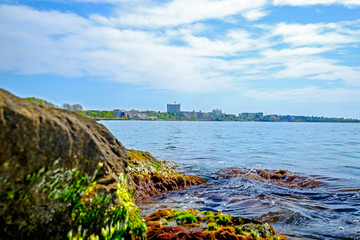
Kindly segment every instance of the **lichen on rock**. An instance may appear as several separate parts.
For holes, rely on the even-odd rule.
[[[135,185],[135,201],[139,201],[146,198],[168,191],[179,190],[192,186],[206,183],[206,181],[199,177],[181,174],[174,169],[176,165],[175,163],[168,161],[161,161],[156,159],[148,152],[130,149],[128,150],[129,160],[129,170]]]

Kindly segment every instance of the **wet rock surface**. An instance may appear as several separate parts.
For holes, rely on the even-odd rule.
[[[168,161],[160,161],[155,158],[148,152],[135,150],[132,149],[128,151],[129,159],[129,168],[135,187],[135,201],[137,202],[164,192],[184,189],[191,186],[205,184],[206,181],[196,176],[190,176],[182,174],[173,169],[176,167],[175,163]]]
[[[259,181],[264,183],[278,186],[288,188],[296,188],[303,189],[303,188],[307,189],[316,188],[324,184],[320,181],[310,177],[298,175],[294,173],[287,170],[277,170],[245,169],[229,168],[231,169],[226,169],[219,172],[219,178],[242,178],[245,180],[250,180]]]
[[[134,188],[127,170],[128,155],[127,150],[103,125],[97,123],[93,120],[68,111],[35,105],[0,89],[0,221],[0,236],[4,239],[57,239],[104,238],[124,237],[128,239],[135,239],[144,237],[146,227],[138,213],[137,207],[133,201]]]
[[[248,218],[236,217],[227,214],[210,212],[206,211],[201,212],[197,210],[193,209],[182,211],[167,209],[161,209],[145,218],[148,228],[148,240],[155,239],[171,240],[180,239],[207,239],[211,240],[220,239],[248,240],[263,239],[288,239],[284,236],[276,233],[272,226],[266,223],[254,220]]]

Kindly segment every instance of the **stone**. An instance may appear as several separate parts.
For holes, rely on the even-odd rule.
[[[146,231],[146,226],[139,214],[133,199],[134,193],[134,186],[127,169],[128,161],[128,151],[104,126],[91,119],[69,111],[33,104],[15,96],[4,90],[0,89],[0,213],[1,237],[5,239],[64,239],[95,238],[101,236],[134,239],[144,238]]]
[[[159,194],[168,191],[181,190],[188,187],[206,183],[206,181],[199,177],[181,174],[174,169],[176,165],[175,163],[168,161],[159,161],[148,152],[131,149],[128,151],[129,159],[129,167],[132,178],[135,185],[135,201],[138,202],[142,200]]]

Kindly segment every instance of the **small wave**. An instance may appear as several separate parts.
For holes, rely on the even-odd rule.
[[[245,180],[251,180],[263,182],[263,183],[275,185],[287,188],[315,188],[321,186],[323,183],[319,180],[306,176],[293,173],[287,170],[276,170],[244,169],[231,168],[219,171],[219,176],[229,178],[241,178]]]
[[[165,147],[165,149],[175,150],[177,147],[172,145]]]

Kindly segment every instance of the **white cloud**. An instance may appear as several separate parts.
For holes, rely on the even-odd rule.
[[[146,14],[140,17],[139,23],[131,23],[137,25],[158,8],[159,13],[151,23],[161,25],[160,19],[173,18],[164,25],[180,24],[180,26],[160,30],[148,27],[135,28],[104,23],[81,17],[74,14],[54,11],[39,11],[25,6],[0,6],[0,70],[15,71],[24,74],[51,74],[69,77],[95,77],[109,81],[138,84],[152,88],[183,92],[214,92],[226,89],[234,89],[238,86],[250,85],[252,81],[267,79],[274,82],[285,79],[289,81],[318,80],[341,82],[342,86],[359,87],[360,67],[344,66],[338,60],[324,57],[322,55],[352,44],[359,44],[359,29],[350,22],[326,24],[291,24],[283,23],[261,28],[254,26],[246,30],[240,26],[223,31],[223,34],[207,34],[212,30],[207,23],[185,24],[215,17],[220,18],[240,11],[242,15],[253,14],[253,20],[264,1],[259,1],[250,6],[245,6],[243,2],[239,3],[236,10],[226,6],[234,1],[217,1],[203,0],[192,3],[200,12],[198,16],[192,17],[183,9],[191,5],[189,1],[177,0],[165,5],[150,8]],[[295,91],[295,96],[302,96],[313,88],[305,88]],[[200,3],[214,5],[211,9],[200,11]],[[124,15],[122,21],[130,16],[137,16],[140,10]],[[269,91],[259,92],[263,97],[272,96]],[[320,89],[316,89],[312,92],[325,93]],[[165,12],[164,7],[169,10],[172,14]],[[215,12],[215,6],[219,8],[219,12]],[[178,4],[179,10],[172,4]],[[278,92],[286,97],[285,92]],[[117,19],[103,18],[112,21]]]
[[[264,11],[257,9],[253,9],[255,10],[250,10],[244,13],[243,14],[243,15],[247,20],[252,21],[260,19],[266,16],[268,13]]]
[[[189,33],[182,36],[185,42],[192,50],[195,55],[212,57],[219,56],[235,56],[239,54],[239,52],[247,52],[252,50],[256,50],[258,51],[270,45],[263,39],[259,39],[253,38],[249,32],[245,30],[241,29],[235,29],[227,32],[225,35],[221,36],[217,39],[210,39],[204,36],[199,37]]]
[[[214,71],[207,68],[202,57],[195,56],[191,49],[179,46],[166,46],[168,39],[146,31],[122,30],[96,25],[81,17],[76,17],[72,14],[53,12],[43,12],[20,6],[0,6],[0,35],[4,37],[0,39],[1,46],[0,53],[0,70],[18,71],[23,74],[54,74],[69,77],[82,77],[86,76],[97,77],[112,81],[146,85],[153,88],[168,89],[175,91],[206,92],[229,86],[227,77],[221,77],[224,83],[213,77]]]
[[[337,60],[329,59],[319,56],[323,53],[331,50],[331,48],[324,47],[320,48],[316,48],[302,47],[303,48],[276,50],[267,50],[263,52],[262,57],[256,61],[250,62],[249,69],[250,67],[255,71],[257,79],[262,75],[270,79],[287,79],[290,81],[294,79],[298,79],[298,81],[307,80],[314,80],[333,81],[338,80],[347,86],[360,87],[360,68],[356,67],[342,66]]]
[[[282,36],[285,43],[291,44],[297,46],[321,45],[328,46],[340,44],[347,44],[352,43],[359,42],[359,39],[349,34],[352,30],[345,29],[341,26],[337,24],[325,24],[321,23],[313,24],[293,24],[281,23],[273,27],[273,34],[275,35]]]
[[[329,80],[343,80],[347,85],[351,86],[355,86],[359,87],[360,85],[360,68],[354,68],[346,66],[336,65],[330,65],[329,69],[323,73],[316,72],[318,74],[310,78],[312,79]]]
[[[259,10],[267,5],[267,0],[238,1],[239,0],[198,0],[194,1],[184,0],[175,0],[165,4],[145,7],[139,7],[135,13],[124,13],[119,10],[118,16],[108,18],[98,15],[91,16],[93,19],[102,23],[116,26],[120,25],[131,26],[162,27],[171,26],[175,26],[183,24],[188,24],[210,19],[222,19],[232,15],[241,14],[246,18],[250,20],[256,20],[267,14]]]
[[[360,1],[358,0],[273,0],[273,4],[276,6],[286,5],[291,6],[300,6],[319,5],[331,5],[335,4],[349,6],[360,6]]]
[[[344,88],[328,89],[324,89],[316,87],[304,87],[306,88],[289,89],[285,89],[281,90],[277,89],[263,90],[250,90],[245,92],[244,96],[263,100],[270,101],[284,101],[301,102],[312,103],[316,102],[325,103],[343,103],[347,102],[356,103],[360,102],[360,89],[348,89]]]

